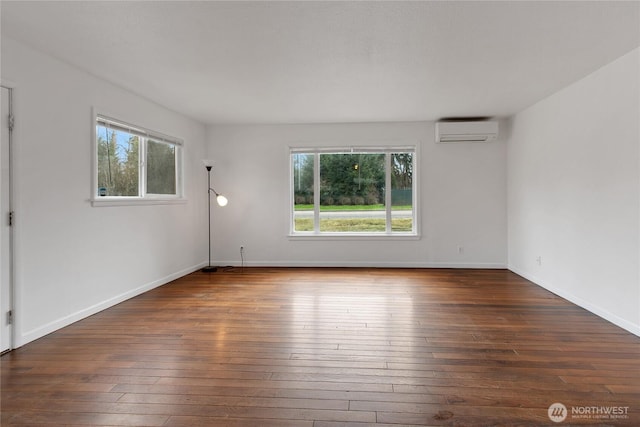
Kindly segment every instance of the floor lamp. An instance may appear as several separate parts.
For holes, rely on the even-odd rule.
[[[202,272],[208,273],[217,271],[217,267],[211,265],[211,197],[211,193],[215,194],[218,205],[222,207],[227,205],[228,199],[224,196],[215,191],[211,186],[211,178],[212,162],[208,160],[202,160],[207,170],[208,180],[208,248],[208,265],[202,269]]]

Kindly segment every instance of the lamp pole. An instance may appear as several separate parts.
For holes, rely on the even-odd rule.
[[[211,266],[211,201],[210,197],[211,189],[210,177],[212,166],[206,165],[207,172],[208,178],[208,186],[207,184],[208,192],[208,251],[208,266],[203,268],[202,271],[208,273],[217,271],[217,267]]]

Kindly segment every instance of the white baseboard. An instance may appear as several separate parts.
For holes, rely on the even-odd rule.
[[[279,262],[269,261],[251,261],[244,264],[245,267],[295,267],[299,268],[304,267],[318,268],[322,267],[353,268],[441,268],[464,269],[507,269],[506,264],[498,263],[466,263],[462,262],[458,263],[444,262],[379,262],[357,261],[283,261]],[[240,267],[236,259],[233,261],[220,261],[215,263],[215,265],[222,266],[227,266]]]
[[[511,271],[521,276],[537,285],[586,310],[635,335],[640,337],[640,325],[635,324],[612,313],[605,309],[561,289],[556,286],[541,279],[535,275],[510,265],[507,268]]]
[[[201,263],[151,282],[141,286],[93,305],[87,308],[55,320],[17,336],[13,347],[17,348],[46,335],[76,322],[106,309],[127,300],[160,286],[198,270],[207,264]]]

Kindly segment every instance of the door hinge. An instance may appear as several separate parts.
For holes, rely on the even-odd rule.
[[[15,119],[14,115],[10,114],[9,116],[8,114],[8,127],[10,131],[13,131],[15,123]]]
[[[14,311],[10,310],[6,313],[6,321],[7,325],[12,325],[13,323],[13,312]]]
[[[14,212],[12,211],[8,213],[8,220],[9,226],[13,226],[14,218]]]

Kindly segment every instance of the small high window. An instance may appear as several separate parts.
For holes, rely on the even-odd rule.
[[[96,149],[95,186],[94,201],[133,201],[146,200],[163,201],[178,200],[182,198],[182,141],[174,138],[113,119],[98,115],[96,119],[95,138]]]

